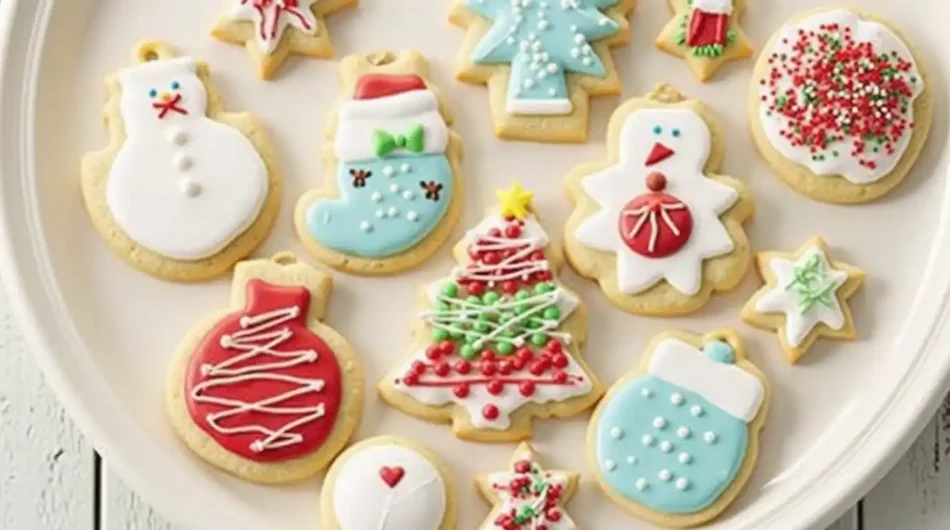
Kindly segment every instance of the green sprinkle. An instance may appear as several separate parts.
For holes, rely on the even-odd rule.
[[[491,291],[484,294],[482,298],[485,305],[493,305],[500,299],[500,295],[495,292]]]
[[[547,334],[543,333],[535,333],[531,335],[530,340],[532,344],[539,347],[545,345],[548,340]]]
[[[445,340],[449,338],[449,332],[444,329],[434,329],[432,332],[432,338],[436,341],[440,341]]]
[[[478,352],[471,344],[463,344],[459,350],[459,355],[463,358],[467,360],[471,360],[471,359],[475,358]]]
[[[495,347],[496,351],[501,355],[508,355],[514,352],[514,347],[510,342],[506,341],[504,342],[498,342]]]
[[[453,282],[443,284],[441,289],[441,293],[446,297],[455,298],[458,294],[458,285]]]
[[[480,297],[474,295],[470,295],[465,299],[469,304],[478,306],[482,305],[481,302],[481,298],[478,298]]]
[[[481,321],[474,324],[474,330],[481,333],[487,333],[491,328],[491,324],[487,322]]]
[[[538,294],[543,294],[554,291],[556,287],[552,282],[548,282],[538,284],[535,288],[535,292]]]
[[[551,320],[557,320],[561,317],[561,313],[557,306],[551,306],[543,311],[543,315],[544,319]]]

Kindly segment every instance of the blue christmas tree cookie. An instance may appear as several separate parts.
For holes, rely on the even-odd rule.
[[[350,272],[384,274],[408,268],[427,258],[446,239],[459,213],[458,188],[461,145],[457,136],[450,128],[439,98],[426,81],[428,66],[424,58],[412,51],[397,55],[387,53],[348,57],[341,66],[345,86],[351,86],[352,94],[339,105],[335,122],[328,188],[306,193],[297,204],[296,221],[298,235],[318,259],[333,267]]]
[[[752,473],[758,454],[759,435],[765,421],[769,400],[768,385],[762,373],[745,358],[742,339],[733,330],[718,330],[701,338],[680,332],[667,332],[654,339],[649,346],[640,370],[623,378],[612,387],[595,412],[589,428],[589,449],[598,482],[610,498],[635,515],[665,527],[683,527],[700,525],[717,517],[734,501]]]
[[[455,0],[449,19],[469,32],[460,54],[458,78],[465,82],[488,85],[496,134],[503,138],[543,141],[586,141],[589,97],[620,94],[620,82],[608,48],[629,41],[629,26],[625,17],[634,7],[636,0]]]

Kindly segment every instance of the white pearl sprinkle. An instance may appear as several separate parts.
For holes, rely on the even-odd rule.
[[[549,26],[549,24],[546,20],[542,20],[538,22],[538,29],[542,31],[546,30]]]
[[[666,425],[667,423],[666,419],[660,416],[654,418],[652,424],[655,428],[659,429],[663,429]]]
[[[371,200],[374,202],[378,203],[382,201],[383,197],[381,193],[377,191],[376,191],[371,194]]]
[[[542,41],[535,41],[532,45],[532,49],[536,51],[537,51],[541,50],[543,45],[541,42]]]
[[[399,185],[395,183],[392,183],[389,188],[391,192],[396,193],[400,192],[401,189]]]
[[[542,80],[546,78],[547,74],[547,72],[546,71],[542,69],[543,70],[538,70],[537,74],[536,74],[538,78]]]
[[[713,432],[712,431],[708,431],[704,433],[703,438],[707,443],[711,444],[715,443],[717,439],[717,435]]]
[[[641,395],[646,398],[650,398],[653,394],[652,390],[648,388],[643,388],[641,391]]]
[[[678,457],[678,461],[683,464],[688,464],[692,461],[692,456],[685,452],[681,452]]]
[[[649,485],[645,478],[639,478],[635,483],[636,488],[641,491],[645,490],[648,486]]]
[[[670,397],[670,401],[673,405],[678,406],[682,404],[683,402],[683,397],[681,394],[677,393],[673,393]]]
[[[627,459],[627,463],[631,465],[635,465],[637,462],[637,461],[636,457],[632,456],[629,456]]]
[[[365,232],[370,232],[373,230],[373,226],[367,221],[364,221],[360,223],[360,229]]]
[[[188,136],[186,132],[179,127],[173,127],[168,130],[168,141],[174,145],[181,146],[186,144],[188,140]]]
[[[652,435],[646,434],[648,435],[644,435],[641,439],[642,444],[646,446],[651,446],[654,442],[654,438]]]
[[[618,426],[614,426],[610,431],[610,433],[611,437],[618,440],[623,438],[625,433],[623,429]]]
[[[547,66],[547,72],[553,74],[558,72],[558,68],[557,64],[553,63],[549,63]]]
[[[673,449],[673,445],[670,441],[664,440],[659,446],[662,452],[667,453],[671,453]]]
[[[391,177],[394,175],[395,171],[393,167],[391,166],[385,166],[382,171],[384,175],[384,176]]]
[[[413,200],[415,196],[413,192],[410,190],[405,190],[403,193],[403,198],[407,200]]]
[[[407,214],[407,219],[414,222],[418,220],[418,216],[417,212],[413,211],[409,211]]]
[[[193,160],[189,157],[183,154],[179,154],[174,157],[173,163],[175,167],[180,171],[187,171],[193,167]]]
[[[658,474],[658,478],[663,481],[667,481],[671,480],[672,476],[672,474],[669,470],[665,469],[662,469]]]
[[[523,83],[524,87],[528,89],[532,88],[534,85],[534,81],[531,79],[525,79]]]
[[[194,197],[200,194],[202,190],[201,185],[189,178],[182,178],[178,183],[180,191],[186,196],[190,197]]]
[[[574,35],[574,42],[578,44],[582,44],[585,43],[585,37],[581,34],[579,33]]]
[[[382,209],[377,209],[375,212],[376,217],[381,219],[385,217],[386,215],[385,211]]]
[[[691,414],[695,417],[699,417],[703,415],[704,412],[702,407],[699,405],[693,405],[690,410]]]
[[[689,487],[689,483],[688,479],[684,477],[681,477],[676,480],[675,484],[676,488],[682,491],[687,489]]]
[[[589,66],[592,62],[590,58],[589,57],[585,57],[582,60],[582,62],[585,66]]]
[[[406,173],[410,173],[411,171],[411,166],[407,163],[403,163],[400,167],[400,172],[405,174]]]
[[[684,426],[682,426],[678,428],[676,432],[679,437],[683,439],[687,438],[690,436],[691,432],[689,428]]]
[[[616,462],[615,462],[611,460],[606,460],[604,463],[604,468],[608,471],[613,471],[615,470],[617,466]]]
[[[548,95],[552,97],[556,96],[557,92],[556,89],[552,88],[551,87],[548,91]]]
[[[571,49],[571,54],[573,58],[577,58],[581,55],[581,51],[579,48],[575,47]]]
[[[394,207],[390,207],[388,211],[388,216],[391,218],[395,218],[398,214],[398,209]]]

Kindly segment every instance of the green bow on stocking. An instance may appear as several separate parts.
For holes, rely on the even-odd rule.
[[[372,134],[373,146],[376,156],[381,157],[385,157],[397,149],[402,148],[414,153],[421,153],[424,149],[424,127],[420,124],[412,124],[405,134],[393,134],[388,131],[380,129],[373,130]]]

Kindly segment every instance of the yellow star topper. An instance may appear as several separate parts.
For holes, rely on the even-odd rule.
[[[528,211],[533,197],[533,193],[523,189],[519,182],[515,180],[508,189],[496,190],[496,196],[501,209],[501,216],[506,217],[512,216],[519,219],[523,219],[528,215]]]

